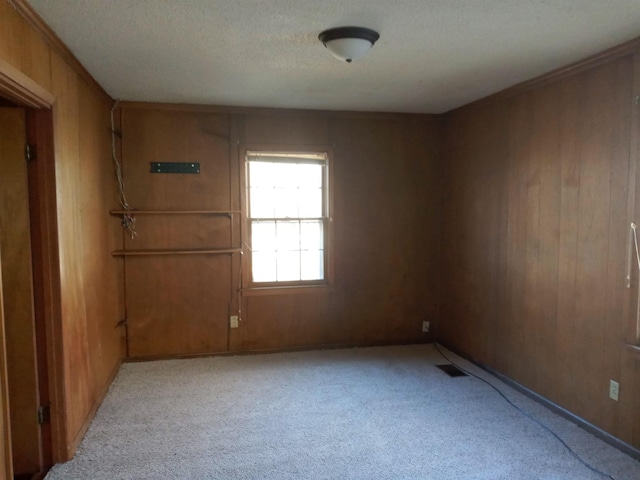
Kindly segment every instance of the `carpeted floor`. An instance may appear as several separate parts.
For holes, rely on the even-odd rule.
[[[55,466],[46,480],[187,479],[339,479],[528,480],[585,480],[605,478],[583,467],[551,434],[521,415],[488,386],[470,376],[451,378],[433,365],[446,363],[432,345],[418,345],[243,356],[219,357],[124,364],[72,462]],[[498,386],[510,399],[542,420],[595,467],[612,475],[615,480],[640,479],[640,463],[549,411],[453,354],[452,359]]]

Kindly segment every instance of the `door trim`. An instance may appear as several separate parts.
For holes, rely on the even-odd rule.
[[[32,108],[50,108],[55,102],[55,96],[50,93],[28,77],[8,63],[0,58],[0,95],[6,97],[15,102],[20,106]]]
[[[0,59],[0,95],[13,101],[20,107],[27,108],[26,124],[28,141],[36,146],[35,152],[37,160],[29,170],[29,198],[32,217],[31,226],[39,231],[39,238],[33,238],[32,249],[37,249],[39,256],[39,262],[33,264],[33,274],[42,280],[42,322],[40,327],[44,326],[44,332],[40,339],[40,346],[46,346],[46,370],[48,374],[48,394],[51,407],[50,442],[43,438],[43,449],[48,450],[43,456],[43,465],[46,469],[53,464],[69,460],[66,445],[66,426],[64,374],[63,367],[62,325],[58,237],[54,143],[53,109],[56,100],[55,96],[4,60]]]

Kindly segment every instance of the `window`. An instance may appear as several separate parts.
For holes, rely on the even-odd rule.
[[[323,285],[328,282],[327,242],[328,237],[328,156],[326,152],[308,153],[249,151],[246,156],[246,178],[248,239],[250,243],[250,255],[248,261],[251,274],[251,286],[261,286]]]

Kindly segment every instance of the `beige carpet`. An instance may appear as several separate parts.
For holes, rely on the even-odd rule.
[[[506,479],[585,480],[605,478],[581,465],[554,437],[510,406],[491,387],[472,377],[450,377],[433,365],[446,363],[431,344],[262,355],[221,357],[124,364],[72,462],[55,466],[46,478],[50,480],[181,479],[375,479],[493,480]],[[454,360],[497,385],[515,403],[534,414],[564,439],[576,452],[595,467],[612,475],[617,480],[640,479],[640,463],[516,392],[479,369],[452,355]]]

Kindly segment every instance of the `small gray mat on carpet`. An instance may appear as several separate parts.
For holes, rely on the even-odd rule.
[[[550,434],[512,408],[494,390],[471,376],[450,377],[434,365],[446,363],[431,344],[206,358],[123,364],[73,460],[54,467],[45,480],[240,479],[370,479],[497,480],[501,479],[600,480],[604,477],[585,468]],[[510,399],[546,424],[595,467],[612,475],[617,480],[640,479],[640,463],[529,399],[452,353],[453,361],[499,387]]]

